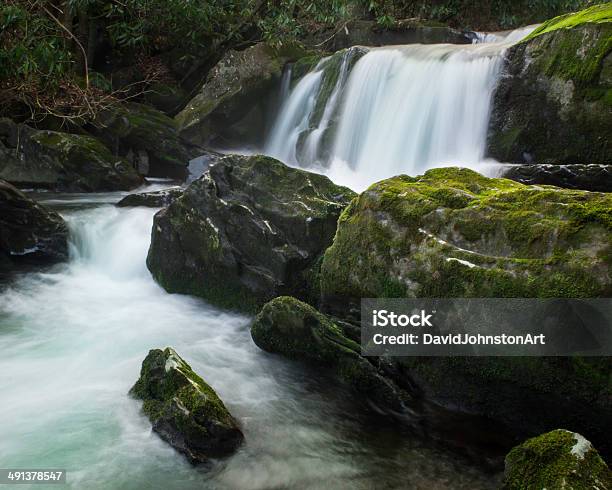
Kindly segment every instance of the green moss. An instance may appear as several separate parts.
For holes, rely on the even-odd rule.
[[[531,439],[513,449],[506,457],[506,467],[504,483],[504,489],[509,490],[555,488],[571,488],[577,490],[590,490],[594,488],[609,488],[612,483],[612,474],[596,450],[592,448],[591,444],[578,434],[564,430],[556,430]]]
[[[546,33],[552,32],[559,29],[570,29],[586,23],[607,23],[612,22],[612,3],[603,3],[605,4],[596,5],[587,9],[574,13],[562,15],[549,20],[543,23],[531,33],[520,42],[524,42]]]

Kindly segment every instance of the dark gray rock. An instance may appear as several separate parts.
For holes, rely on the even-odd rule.
[[[564,188],[586,190],[600,192],[612,192],[612,165],[585,165],[581,164],[563,165],[532,164],[530,165],[514,165],[505,167],[500,177],[502,177],[526,184],[531,184],[552,185]]]
[[[210,167],[204,176],[192,183],[176,201],[155,216],[147,264],[157,281],[169,291],[196,294],[222,306],[251,310],[266,301],[281,294],[303,295],[308,286],[306,277],[320,255],[332,242],[339,215],[354,195],[349,189],[334,184],[325,176],[291,168],[270,157],[228,155]]]
[[[137,206],[154,207],[152,208],[169,206],[175,200],[182,195],[183,189],[179,187],[166,189],[156,191],[132,194],[129,195],[120,200],[116,205],[119,207],[130,207]]]
[[[17,189],[5,181],[0,180],[0,271],[10,269],[12,265],[23,263],[50,263],[65,260],[68,254],[68,229],[63,219],[55,212],[48,210],[27,197]]]
[[[143,362],[139,379],[130,391],[133,396],[143,400],[143,411],[151,422],[155,432],[178,451],[185,454],[192,464],[209,462],[211,458],[225,457],[236,451],[243,441],[244,437],[237,423],[216,393],[171,347],[164,350],[157,349],[151,350]]]

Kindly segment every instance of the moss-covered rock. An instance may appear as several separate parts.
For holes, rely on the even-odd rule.
[[[304,274],[333,239],[339,214],[354,194],[351,190],[333,184],[327,177],[289,167],[269,157],[229,155],[219,160],[200,178],[187,187],[182,196],[155,216],[147,264],[157,281],[169,291],[199,295],[221,306],[249,310],[280,294],[302,294],[306,288]]]
[[[584,297],[607,296],[612,290],[610,275],[612,238],[612,195],[547,187],[529,186],[504,179],[490,179],[468,169],[443,168],[431,170],[421,177],[399,176],[374,184],[351,203],[339,219],[338,230],[334,243],[325,253],[321,269],[321,288],[324,296],[358,300],[363,297]]]
[[[561,189],[549,186],[528,186],[508,180],[487,178],[467,169],[443,168],[415,177],[399,176],[374,184],[351,203],[340,217],[333,245],[324,253],[320,276],[324,307],[339,315],[359,306],[360,297],[609,297],[611,290],[612,196],[608,194]],[[584,433],[608,452],[612,447],[601,436],[612,423],[612,360],[608,358],[445,358],[401,358],[398,363],[426,398],[446,407],[483,415],[511,426],[520,433],[531,435],[562,426],[570,426]]]
[[[146,175],[161,177],[186,178],[187,174],[187,168],[190,159],[195,157],[201,152],[198,148],[180,137],[177,124],[174,120],[158,110],[144,104],[130,103],[112,107],[98,114],[96,121],[89,128],[92,134],[101,139],[116,154],[128,159]]]
[[[220,146],[236,143],[244,144],[248,143],[261,142],[266,125],[266,114],[268,110],[268,97],[278,84],[284,65],[309,53],[298,45],[284,45],[280,48],[271,46],[265,43],[260,43],[241,51],[230,50],[210,72],[201,90],[175,118],[179,125],[182,135],[197,144],[214,144]]]
[[[608,489],[612,488],[612,472],[589,441],[580,434],[559,429],[528,440],[510,451],[506,458],[503,490],[527,490],[556,489],[579,490]]]
[[[24,125],[18,125],[7,119],[1,119],[0,124],[0,177],[16,185],[65,191],[95,191],[128,190],[136,187],[142,183],[142,178],[127,160],[114,156],[106,146],[93,137],[53,131],[39,131]]]
[[[295,360],[303,361],[318,367],[325,367],[356,391],[377,405],[379,409],[401,412],[406,408],[405,403],[409,398],[408,394],[399,389],[390,381],[379,374],[377,368],[365,358],[360,355],[360,345],[346,337],[342,328],[333,321],[310,306],[292,297],[278,297],[264,305],[251,326],[251,337],[259,347],[269,352],[278,353]]]
[[[173,349],[169,347],[163,350],[157,349],[151,350],[143,362],[140,377],[130,391],[133,396],[143,400],[143,411],[151,421],[154,430],[160,437],[186,456],[193,463],[206,463],[212,458],[228,456],[240,446],[244,437],[235,420],[215,392]]]
[[[12,266],[27,262],[54,262],[65,260],[68,254],[68,228],[63,219],[55,212],[48,210],[27,197],[21,192],[7,182],[0,180],[0,272],[10,270]]]
[[[611,146],[609,136],[612,132],[612,3],[604,3],[577,13],[557,17],[543,24],[524,40],[508,50],[505,71],[495,92],[489,131],[488,154],[500,161],[522,163],[580,163],[601,164],[610,163]]]

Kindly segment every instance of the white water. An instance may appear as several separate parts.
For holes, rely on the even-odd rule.
[[[491,99],[501,68],[505,49],[526,35],[534,27],[529,27],[506,34],[482,35],[482,42],[470,45],[414,45],[374,48],[357,61],[348,74],[341,75],[327,102],[321,122],[312,121],[314,107],[320,94],[320,81],[326,70],[326,60],[322,61],[295,85],[280,110],[264,152],[289,164],[325,172],[334,180],[359,190],[375,181],[402,173],[417,175],[432,167],[452,165],[480,168],[484,158]],[[321,138],[334,116],[339,120],[329,148],[324,152],[321,147]]]
[[[196,298],[168,294],[150,278],[145,262],[154,210],[116,208],[103,202],[116,201],[119,195],[48,196],[46,204],[60,205],[74,233],[70,261],[41,272],[26,274],[0,288],[0,461],[2,467],[67,468],[70,489],[179,489],[364,488],[466,489],[495,488],[496,481],[392,425],[374,426],[352,395],[323,376],[256,349],[248,333],[250,318],[217,310]],[[246,445],[235,455],[215,465],[209,473],[193,467],[152,432],[148,421],[140,412],[140,403],[127,396],[149,349],[172,345],[218,392],[245,429]],[[56,488],[37,484],[33,489]]]

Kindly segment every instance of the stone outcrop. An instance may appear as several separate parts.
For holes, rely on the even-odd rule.
[[[303,48],[295,45],[288,45],[277,48],[264,43],[260,43],[241,51],[230,50],[210,72],[200,91],[175,118],[179,125],[181,134],[192,142],[198,144],[225,147],[232,144],[260,143],[263,139],[269,107],[270,96],[277,87],[284,65],[307,54]]]
[[[289,167],[270,157],[228,155],[212,165],[202,177],[190,184],[179,198],[155,216],[147,264],[156,280],[169,291],[195,294],[221,306],[251,310],[276,296],[284,294],[307,295],[308,275],[316,273],[316,261],[333,240],[339,214],[355,194],[348,189],[334,184],[324,176]]]
[[[0,271],[9,270],[15,265],[23,263],[50,263],[65,260],[68,255],[68,228],[63,219],[56,213],[47,209],[30,199],[17,189],[5,181],[0,180]]]
[[[592,164],[611,164],[612,147],[609,136],[612,132],[612,59],[610,38],[612,34],[612,3],[605,3],[577,13],[561,16],[544,23],[525,39],[508,50],[505,70],[493,97],[492,112],[489,130],[488,155],[500,161],[513,163]]]
[[[0,119],[0,178],[19,186],[50,189],[60,191],[73,191],[80,192],[122,190],[131,190],[142,183],[142,178],[127,159],[114,156],[106,146],[91,136],[71,134],[61,132],[37,130],[22,124],[16,124],[8,119]]]
[[[169,347],[163,350],[157,349],[151,350],[143,362],[139,379],[130,391],[133,396],[143,400],[143,411],[152,423],[153,429],[164,440],[188,458],[191,463],[208,463],[211,459],[227,456],[235,452],[243,441],[244,437],[237,423],[215,392],[173,349]]]

